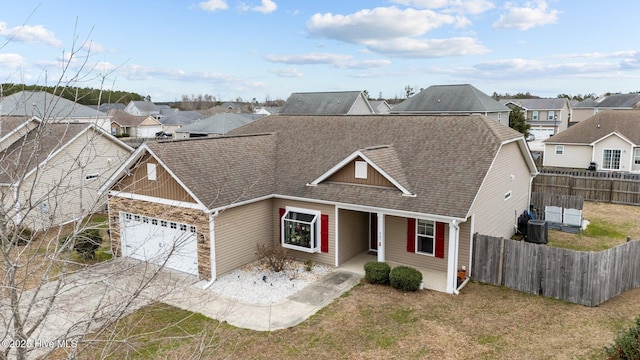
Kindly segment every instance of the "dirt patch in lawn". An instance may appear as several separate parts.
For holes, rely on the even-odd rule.
[[[627,236],[634,240],[640,239],[640,206],[635,206],[590,202],[584,202],[583,213],[583,218],[590,221],[590,226],[583,232],[576,234],[568,233],[557,230],[549,230],[549,246],[559,247],[583,251],[599,251],[613,247],[626,242]]]

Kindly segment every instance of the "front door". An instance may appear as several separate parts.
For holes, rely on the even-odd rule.
[[[375,213],[370,213],[369,216],[369,250],[373,252],[377,252],[377,246],[378,242],[377,235],[377,214]]]

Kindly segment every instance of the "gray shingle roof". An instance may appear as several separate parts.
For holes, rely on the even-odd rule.
[[[196,139],[156,142],[151,142],[147,145],[187,187],[194,193],[197,198],[210,208],[220,207],[255,198],[272,194],[274,189],[275,152],[276,145],[275,135],[263,134],[264,135],[229,137],[201,138]]]
[[[606,97],[598,103],[597,107],[602,108],[633,108],[639,104],[640,104],[640,94],[613,94]]]
[[[590,144],[613,132],[616,132],[624,136],[635,144],[640,146],[640,110],[610,110],[601,112],[572,126],[565,130],[543,141],[547,143],[578,144]]]
[[[0,153],[0,183],[7,184],[11,184],[19,181],[24,174],[30,171],[47,158],[51,154],[66,144],[74,137],[91,125],[85,124],[69,124],[49,123],[40,126],[18,140],[11,145],[4,151]]]
[[[339,92],[300,92],[291,94],[280,111],[280,114],[287,115],[344,115],[348,114],[355,102],[362,93],[362,91],[341,91]]]
[[[187,125],[192,124],[206,117],[203,114],[197,111],[178,111],[174,113],[169,115],[168,115],[163,118],[159,120],[163,125]]]
[[[392,113],[474,113],[497,112],[507,112],[511,110],[471,85],[467,84],[461,84],[459,85],[433,85],[395,106],[389,111]]]
[[[105,113],[91,108],[51,94],[43,91],[22,91],[5,97],[0,100],[0,115],[15,116],[36,116],[43,120],[53,119],[74,118],[85,118],[106,117]]]
[[[224,113],[220,113],[183,127],[175,132],[179,132],[201,134],[225,134],[234,129],[254,121],[264,116],[265,115],[248,114]]]
[[[569,100],[565,98],[541,98],[539,99],[500,99],[499,101],[503,106],[509,103],[513,103],[527,110],[557,110],[565,108]]]

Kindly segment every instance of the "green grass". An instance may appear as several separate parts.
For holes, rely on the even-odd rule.
[[[595,221],[590,222],[586,229],[581,232],[583,236],[598,238],[605,237],[611,238],[622,239],[626,238],[626,234],[620,231],[620,227],[611,224],[605,223],[597,220],[593,220]]]

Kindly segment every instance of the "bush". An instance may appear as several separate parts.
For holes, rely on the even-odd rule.
[[[390,271],[389,278],[390,285],[395,288],[404,291],[416,291],[419,289],[422,278],[422,273],[416,269],[411,267],[405,266],[399,266],[394,268]]]
[[[391,268],[387,263],[383,262],[368,262],[364,265],[365,273],[365,280],[372,284],[389,284],[389,276]]]
[[[87,229],[77,234],[71,233],[61,239],[61,245],[68,247],[73,246],[73,249],[84,259],[95,259],[95,251],[101,246],[103,239],[98,229]]]
[[[258,244],[256,254],[262,264],[266,266],[270,269],[275,272],[280,272],[286,268],[290,261],[290,259],[288,258],[286,249],[280,246],[268,246],[264,244]]]
[[[635,324],[625,332],[617,336],[614,343],[611,347],[607,347],[605,351],[606,353],[606,358],[612,360],[623,360],[640,359],[640,317],[635,319]]]

